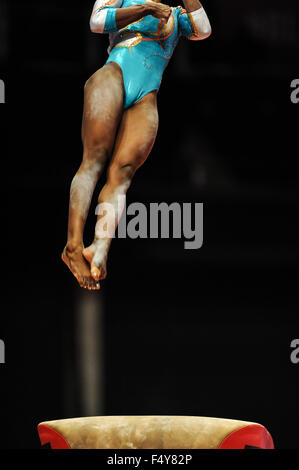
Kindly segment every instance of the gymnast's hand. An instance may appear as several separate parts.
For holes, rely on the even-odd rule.
[[[171,7],[167,5],[161,3],[153,2],[155,1],[150,1],[146,3],[146,7],[148,8],[148,14],[149,14],[156,18],[161,20],[162,23],[167,23],[168,20],[171,14]]]

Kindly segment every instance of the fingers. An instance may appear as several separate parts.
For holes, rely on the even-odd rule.
[[[160,23],[162,24],[166,24],[168,22],[169,18],[169,16],[164,16],[160,18]]]
[[[151,14],[162,22],[163,24],[167,22],[171,14],[172,9],[171,8],[170,6],[158,3],[156,4],[155,4],[154,8]]]
[[[167,20],[168,20],[171,14],[171,7],[170,7],[167,5],[162,5],[164,6],[163,11],[164,9],[163,14],[164,18],[161,18]]]

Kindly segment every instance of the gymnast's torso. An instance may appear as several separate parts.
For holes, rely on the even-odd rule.
[[[164,24],[150,14],[118,30],[115,21],[115,9],[134,5],[145,4],[147,0],[118,0],[112,1],[98,0],[95,5],[93,14],[105,10],[105,23],[104,32],[109,33],[109,45],[108,52],[109,56],[106,63],[113,62],[119,65],[122,71],[125,91],[125,98],[124,109],[130,107],[151,91],[158,90],[160,86],[163,73],[171,57],[180,37],[184,36],[189,39],[197,38],[196,27],[191,15],[180,6],[171,9],[171,14],[166,24]]]

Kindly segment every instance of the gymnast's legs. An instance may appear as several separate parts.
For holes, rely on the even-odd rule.
[[[146,160],[154,144],[158,128],[157,91],[152,91],[131,107],[124,111],[119,128],[111,161],[108,170],[107,181],[99,196],[99,207],[108,203],[113,209],[112,220],[106,217],[112,229],[108,236],[103,233],[101,220],[105,213],[105,207],[99,214],[95,232],[95,237],[92,245],[84,250],[83,254],[91,266],[91,275],[95,281],[106,278],[106,267],[107,257],[113,234],[117,226],[123,208],[118,201],[118,196],[124,196],[131,184],[134,175],[136,171]]]
[[[67,265],[82,287],[92,290],[99,289],[99,280],[105,278],[107,256],[111,240],[97,236],[97,229],[95,233],[95,239],[91,246],[84,250],[83,239],[84,228],[92,197],[95,187],[108,157],[113,155],[108,170],[107,181],[99,196],[99,203],[111,202],[119,194],[124,195],[129,187],[134,174],[146,159],[153,145],[156,135],[158,124],[158,118],[156,98],[156,92],[151,92],[130,108],[124,111],[123,107],[124,95],[122,72],[118,65],[114,63],[109,63],[96,72],[86,83],[85,90],[84,108],[82,130],[82,137],[84,149],[82,163],[71,184],[70,195],[68,233],[67,243],[62,254],[62,259]],[[116,229],[117,220],[113,227]],[[99,215],[97,227],[101,216]]]
[[[78,281],[81,287],[92,289],[98,288],[95,281],[91,276],[89,266],[82,254],[83,248],[83,232],[93,193],[108,156],[112,151],[118,126],[123,112],[123,101],[124,95],[121,69],[114,64],[108,64],[96,72],[86,83],[84,93],[84,106],[82,128],[83,152],[83,159],[78,171],[72,181],[70,192],[69,215],[67,244],[62,253],[62,258]]]

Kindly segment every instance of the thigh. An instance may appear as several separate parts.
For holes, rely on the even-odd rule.
[[[85,149],[91,148],[101,145],[111,151],[113,146],[117,129],[123,113],[124,92],[122,74],[121,69],[115,64],[107,64],[96,72],[86,83],[84,93],[84,106],[82,128],[82,137]]]
[[[117,135],[110,167],[116,166],[134,165],[135,170],[142,165],[147,158],[154,144],[156,137],[158,128],[157,91],[148,94],[133,106],[124,111]]]

